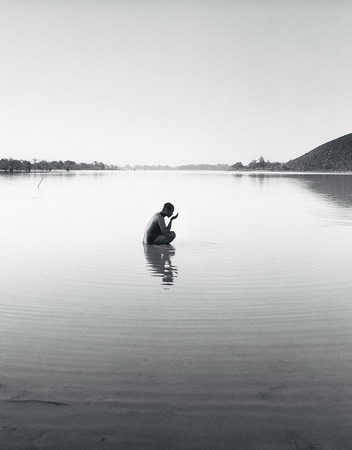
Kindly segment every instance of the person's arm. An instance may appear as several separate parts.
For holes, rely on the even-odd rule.
[[[172,221],[175,220],[178,216],[178,214],[174,215],[176,216],[171,217],[169,222],[167,226],[165,225],[165,221],[164,217],[160,215],[158,219],[158,223],[162,234],[166,234],[171,231]]]
[[[166,235],[170,230],[171,228],[171,219],[170,221],[168,225],[169,226],[166,226],[164,217],[161,214],[158,218],[158,224],[160,228],[162,234]]]

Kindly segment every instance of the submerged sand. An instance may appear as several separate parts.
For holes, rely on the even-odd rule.
[[[1,449],[17,450],[26,449],[142,449],[314,449],[350,449],[352,435],[350,410],[332,399],[322,405],[311,406],[295,404],[293,397],[285,406],[279,399],[289,390],[283,386],[266,393],[259,393],[256,402],[249,398],[233,399],[223,405],[216,397],[202,406],[201,402],[171,401],[161,407],[148,402],[132,403],[115,400],[102,402],[65,402],[26,400],[4,400],[0,402],[1,429],[0,434]]]

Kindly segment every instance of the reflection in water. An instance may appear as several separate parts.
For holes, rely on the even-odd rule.
[[[177,266],[174,266],[171,262],[172,257],[175,255],[175,248],[171,245],[144,245],[144,249],[146,260],[148,270],[150,271],[152,276],[161,277],[162,279],[161,284],[165,286],[173,285],[174,277],[177,277],[178,272],[177,270]]]
[[[308,187],[313,191],[324,196],[326,199],[331,201],[340,206],[350,208],[352,205],[352,179],[351,175],[337,174],[326,174],[322,175],[313,175],[305,177]]]
[[[288,180],[294,180],[301,184],[303,184],[310,190],[322,196],[326,199],[339,206],[346,208],[352,207],[352,174],[330,173],[299,173],[255,172],[251,172],[247,174],[249,179],[251,179],[261,184],[280,178]],[[243,173],[232,173],[232,177],[238,178],[243,176]]]

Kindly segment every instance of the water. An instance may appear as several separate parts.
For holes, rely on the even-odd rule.
[[[100,412],[94,429],[108,429],[111,448],[261,448],[350,448],[352,401],[351,323],[352,261],[352,175],[224,173],[220,172],[73,172],[67,173],[0,175],[0,199],[2,210],[0,241],[0,341],[1,345],[0,390],[1,402],[35,402],[70,405],[84,424],[87,407]],[[143,248],[142,239],[147,220],[169,200],[180,217],[172,224],[177,236],[172,246]]]

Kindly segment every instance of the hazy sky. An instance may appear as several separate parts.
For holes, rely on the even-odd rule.
[[[239,160],[245,163],[262,155],[266,159],[284,161],[294,158],[329,140],[351,132],[352,88],[352,0],[59,0],[0,0],[0,156],[22,159],[70,159],[89,162],[94,160],[119,164],[234,163]]]

